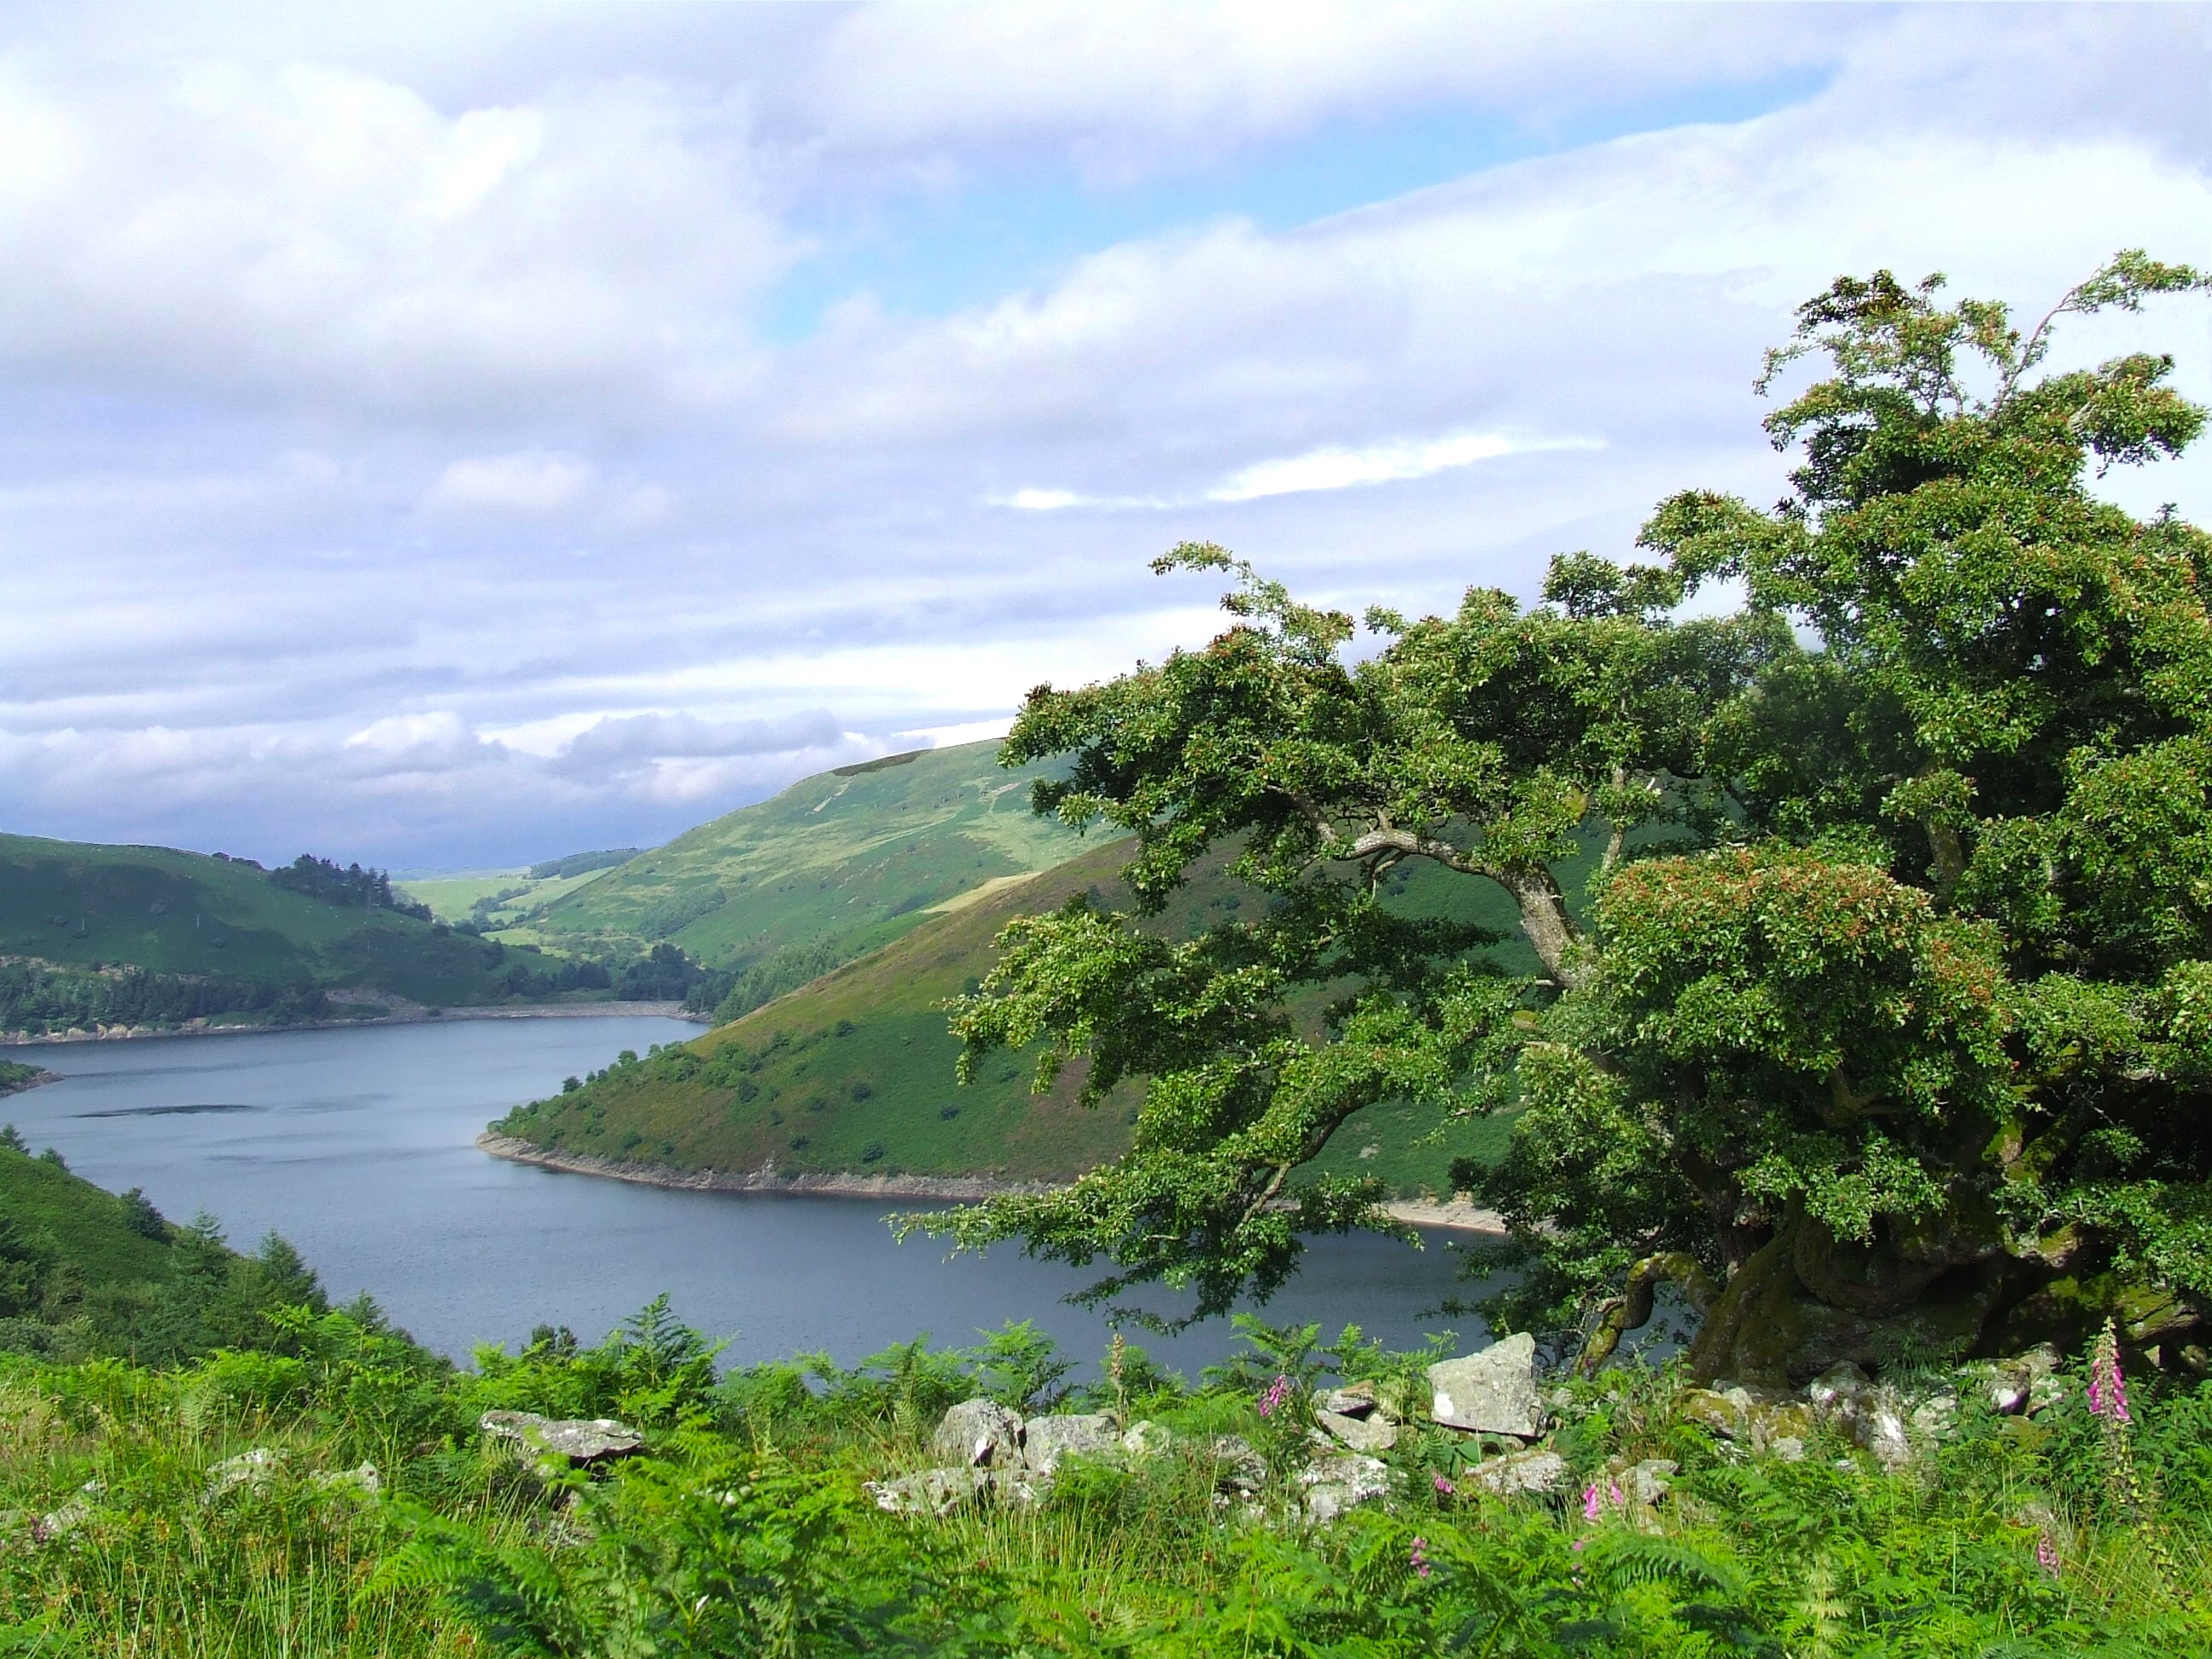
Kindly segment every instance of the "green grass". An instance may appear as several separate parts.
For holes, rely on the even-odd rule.
[[[73,1175],[59,1163],[0,1148],[0,1213],[51,1240],[60,1261],[74,1268],[90,1286],[118,1286],[156,1282],[168,1273],[173,1248],[167,1238],[152,1238],[131,1225],[131,1209],[123,1200]]]
[[[1567,1479],[1555,1496],[1491,1497],[1467,1477],[1483,1445],[1411,1418],[1387,1456],[1390,1492],[1325,1528],[1306,1522],[1299,1502],[1308,1387],[1325,1376],[1416,1380],[1421,1359],[1345,1345],[1326,1358],[1293,1333],[1259,1332],[1243,1361],[1194,1387],[1127,1363],[1126,1392],[1102,1376],[1066,1404],[1167,1429],[1165,1449],[1127,1462],[1071,1460],[1035,1507],[982,1504],[940,1519],[881,1514],[862,1483],[930,1465],[929,1434],[948,1404],[984,1392],[1035,1413],[1050,1346],[1014,1326],[965,1351],[903,1344],[848,1369],[817,1357],[714,1376],[703,1342],[654,1308],[592,1349],[548,1342],[457,1371],[343,1313],[295,1324],[284,1353],[230,1350],[172,1368],[0,1363],[0,1651],[100,1659],[452,1659],[927,1653],[937,1659],[1423,1659],[1444,1652],[1557,1659],[1713,1659],[1725,1654],[1972,1658],[2202,1654],[2212,1642],[2212,1387],[2138,1378],[2128,1450],[2155,1494],[2130,1499],[2112,1486],[2113,1442],[2069,1392],[2032,1421],[1972,1411],[1903,1474],[1817,1429],[1801,1462],[1746,1454],[1686,1418],[1679,1375],[1632,1366],[1553,1390]],[[477,1433],[486,1408],[617,1418],[646,1431],[646,1454],[592,1479],[531,1467]],[[1256,1449],[1266,1466],[1249,1503],[1222,1494],[1212,1437],[1225,1432]],[[1652,1457],[1674,1465],[1664,1498],[1632,1513],[1608,1495],[1624,1467]],[[1255,1397],[1271,1372],[1293,1378],[1286,1406],[1263,1416]],[[266,1472],[226,1482],[223,1464],[252,1451]],[[365,1462],[377,1472],[375,1494],[343,1483]]]
[[[453,924],[477,918],[484,922],[488,933],[507,939],[507,931],[532,912],[578,890],[607,872],[601,869],[567,877],[533,878],[526,866],[512,869],[395,880],[394,888],[413,901],[428,905],[437,918]],[[540,942],[535,933],[527,933],[532,942]]]
[[[1029,811],[1028,782],[1045,769],[1000,769],[994,741],[900,756],[806,779],[770,800],[733,811],[536,906],[516,920],[544,943],[623,951],[667,939],[714,968],[761,962],[783,947],[840,940],[852,955],[888,942],[925,921],[933,908],[997,878],[1041,872],[1082,851],[1085,843],[1067,828]]]
[[[1117,876],[1131,849],[1123,842],[1094,848],[1034,878],[999,887],[774,1002],[676,1049],[599,1074],[579,1090],[519,1109],[496,1127],[551,1150],[688,1170],[753,1170],[772,1163],[781,1171],[980,1176],[1017,1181],[1064,1181],[1117,1155],[1129,1145],[1139,1091],[1128,1085],[1093,1109],[1075,1103],[1081,1074],[1073,1070],[1042,1097],[1031,1092],[1030,1059],[1005,1053],[989,1057],[975,1082],[959,1086],[945,1005],[988,973],[996,933],[1015,915],[1046,911],[1088,890],[1119,908],[1131,902]],[[1374,1175],[1400,1197],[1444,1194],[1452,1158],[1503,1152],[1504,1120],[1441,1124],[1434,1111],[1393,1101],[1374,1107],[1345,1127],[1321,1167]],[[1511,919],[1502,895],[1424,866],[1407,872],[1391,902],[1408,913],[1431,914],[1472,905],[1474,917],[1502,932]],[[1153,925],[1184,935],[1214,924],[1253,898],[1216,871],[1199,874]],[[1500,957],[1518,969],[1534,959],[1518,942],[1500,947]]]

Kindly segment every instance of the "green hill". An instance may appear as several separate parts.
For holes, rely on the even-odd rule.
[[[560,1096],[517,1109],[493,1128],[549,1152],[691,1170],[869,1173],[1062,1181],[1116,1154],[1127,1145],[1137,1095],[1127,1089],[1093,1111],[1075,1105],[1073,1074],[1042,1097],[1030,1094],[1026,1059],[997,1054],[966,1088],[953,1080],[958,1046],[948,1031],[944,1004],[988,972],[995,934],[1014,915],[1042,912],[1088,889],[1119,908],[1129,901],[1117,878],[1132,847],[1119,842],[1095,848],[1029,880],[1004,885],[788,994],[690,1042],[619,1063]],[[1433,1114],[1394,1102],[1372,1108],[1340,1142],[1334,1166],[1376,1175],[1402,1195],[1449,1191],[1448,1167],[1454,1156],[1481,1155],[1501,1141],[1500,1121],[1439,1126]],[[1392,903],[1413,915],[1470,902],[1484,907],[1476,918],[1504,932],[1514,921],[1504,896],[1422,867],[1394,880]],[[1225,878],[1195,879],[1153,926],[1187,936],[1250,898]],[[1498,951],[1517,967],[1534,963],[1516,939]]]
[[[43,1266],[67,1267],[86,1290],[158,1282],[170,1273],[174,1232],[147,1205],[110,1194],[70,1172],[56,1158],[32,1158],[18,1146],[0,1145],[0,1279],[7,1263],[44,1258]],[[6,1308],[1,1317],[21,1317],[27,1310],[21,1305]],[[0,1303],[9,1299],[10,1287],[0,1283]],[[19,1285],[14,1301],[23,1302]]]
[[[0,1352],[70,1361],[107,1355],[170,1364],[216,1349],[280,1345],[286,1340],[268,1317],[279,1308],[327,1306],[319,1279],[288,1243],[271,1233],[249,1257],[229,1249],[216,1223],[204,1215],[184,1225],[173,1224],[136,1189],[118,1197],[73,1175],[52,1151],[33,1158],[11,1125],[0,1131]]]
[[[1029,783],[1045,769],[1000,769],[995,742],[986,742],[886,757],[808,778],[769,800],[729,813],[555,896],[517,918],[520,934],[555,947],[622,954],[665,940],[732,980],[738,972],[770,963],[781,952],[812,953],[791,984],[897,938],[928,920],[932,910],[1051,867],[1082,850],[1085,842],[1066,827],[1030,812]]]
[[[379,994],[441,1007],[535,997],[533,958],[398,911],[343,904],[276,885],[257,864],[158,848],[109,846],[0,835],[0,1030],[33,1032],[90,1024],[262,1023],[380,1012]]]

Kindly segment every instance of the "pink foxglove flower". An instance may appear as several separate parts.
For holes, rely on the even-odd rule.
[[[2093,1346],[2087,1390],[2088,1405],[2092,1414],[2118,1425],[2126,1425],[2131,1421],[2119,1359],[2115,1322],[2109,1318]]]
[[[1270,1417],[1280,1407],[1290,1392],[1291,1382],[1287,1376],[1279,1375],[1259,1399],[1257,1408],[1261,1417]]]
[[[1433,1476],[1434,1488],[1438,1494],[1444,1496],[1451,1496],[1455,1494],[1455,1486],[1451,1480],[1440,1474]]]
[[[1425,1555],[1425,1539],[1417,1535],[1412,1540],[1410,1553],[1410,1564],[1419,1577],[1425,1578],[1431,1576],[1431,1567]]]
[[[2055,1579],[2059,1574],[2060,1562],[2056,1543],[2048,1531],[2039,1534],[2034,1551],[2035,1558],[2040,1568]]]
[[[1595,1483],[1592,1482],[1587,1486],[1583,1498],[1583,1513],[1586,1521],[1595,1522],[1600,1518],[1601,1509],[1599,1489]]]

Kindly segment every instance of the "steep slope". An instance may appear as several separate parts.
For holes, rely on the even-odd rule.
[[[8,1284],[9,1266],[21,1279],[22,1262],[67,1267],[89,1288],[157,1281],[169,1273],[173,1248],[172,1231],[149,1206],[118,1196],[81,1179],[52,1158],[33,1158],[18,1147],[0,1144],[0,1302],[13,1290],[20,1305],[22,1285]],[[0,1317],[20,1316],[22,1307],[9,1307]]]
[[[507,977],[519,958],[503,947],[454,934],[449,928],[397,912],[336,904],[276,885],[258,865],[161,848],[106,846],[0,835],[0,1029],[35,1030],[80,1022],[67,1010],[112,1010],[114,1023],[167,1024],[190,1018],[294,1018],[332,1012],[321,1000],[331,989],[381,993],[437,1006],[502,1001],[516,993]]]
[[[665,939],[714,969],[739,969],[767,962],[780,951],[828,948],[833,958],[848,958],[893,939],[927,920],[931,910],[989,884],[1044,871],[1081,850],[1085,843],[1064,826],[1029,811],[1028,783],[1045,769],[1000,769],[994,741],[886,757],[808,778],[772,799],[729,813],[599,876],[517,919],[549,945],[626,952]]]
[[[1127,1088],[1094,1110],[1077,1106],[1073,1075],[1042,1097],[1030,1093],[1025,1057],[994,1055],[972,1085],[958,1086],[944,1004],[988,972],[995,935],[1011,917],[1047,910],[1087,890],[1118,908],[1129,900],[1117,877],[1132,848],[1126,841],[1094,848],[1036,877],[992,890],[878,950],[690,1042],[623,1061],[551,1099],[520,1108],[492,1129],[560,1158],[600,1159],[677,1171],[844,1173],[1060,1182],[1116,1154],[1128,1144],[1137,1093]],[[1448,1191],[1447,1169],[1454,1156],[1480,1156],[1500,1142],[1501,1121],[1441,1125],[1434,1113],[1389,1102],[1362,1115],[1333,1147],[1329,1166],[1376,1174],[1400,1194]],[[1479,920],[1502,931],[1512,921],[1504,898],[1423,868],[1395,883],[1392,903],[1413,915],[1473,902]],[[1252,898],[1225,878],[1196,878],[1152,926],[1186,937]],[[1516,969],[1534,962],[1516,941],[1498,952]]]

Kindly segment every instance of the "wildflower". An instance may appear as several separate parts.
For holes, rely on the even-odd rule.
[[[1410,1564],[1419,1577],[1425,1578],[1431,1576],[1431,1567],[1425,1555],[1425,1539],[1417,1535],[1412,1540],[1410,1553]]]
[[[1279,1374],[1258,1401],[1257,1409],[1261,1417],[1271,1417],[1277,1409],[1280,1407],[1289,1393],[1291,1385],[1290,1377]]]
[[[2118,1356],[2115,1323],[2109,1319],[2094,1344],[2087,1395],[2092,1414],[2120,1425],[2131,1422]]]
[[[1598,1486],[1593,1481],[1587,1486],[1583,1498],[1583,1513],[1586,1520],[1594,1522],[1601,1517],[1601,1507]]]
[[[1444,1496],[1451,1496],[1456,1494],[1455,1483],[1442,1474],[1433,1475],[1434,1488],[1438,1494]]]
[[[1616,1508],[1625,1507],[1626,1501],[1626,1497],[1616,1480],[1608,1482],[1608,1496],[1611,1504]]]
[[[2055,1579],[2059,1575],[2059,1557],[2055,1541],[2050,1533],[2046,1531],[2039,1535],[2034,1553],[2036,1561],[2041,1569]]]

